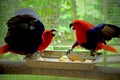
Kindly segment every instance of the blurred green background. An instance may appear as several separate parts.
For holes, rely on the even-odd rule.
[[[58,30],[55,37],[51,44],[47,49],[48,50],[66,50],[73,44],[75,40],[75,36],[74,31],[70,30],[69,27],[68,27],[71,22],[76,19],[82,19],[87,21],[94,25],[96,25],[102,23],[110,23],[115,25],[120,26],[120,0],[0,0],[0,46],[5,45],[4,38],[6,36],[7,28],[6,24],[8,19],[13,16],[15,11],[22,8],[30,8],[34,10],[40,17],[45,26],[46,29],[55,28]],[[0,75],[0,80],[14,80],[14,78],[18,80],[30,80],[28,79],[35,80],[37,79],[46,80],[87,80],[89,79],[68,78],[58,77],[50,76],[52,77],[47,76],[33,76],[23,75],[19,76],[13,75]],[[17,60],[22,60],[23,56],[20,55],[7,53],[1,56],[0,57],[2,59],[9,59],[14,61]],[[120,48],[119,47],[120,43],[119,39],[114,39],[107,43],[113,45],[118,49],[119,53],[120,52]],[[114,64],[110,65],[107,66],[117,67],[120,66],[120,64]],[[109,53],[112,54],[114,53]],[[83,50],[82,48],[81,50]],[[49,77],[49,79],[47,78]]]

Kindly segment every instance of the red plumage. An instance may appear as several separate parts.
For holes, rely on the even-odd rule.
[[[52,42],[53,36],[55,36],[52,32],[51,30],[46,30],[45,32],[44,30],[42,37],[43,41],[41,45],[39,46],[38,51],[41,51],[47,48],[50,44]]]
[[[116,54],[117,50],[111,46],[106,45],[106,41],[109,40],[114,37],[119,37],[120,35],[120,28],[117,26],[109,24],[103,24],[96,26],[96,27],[92,25],[86,21],[82,20],[75,20],[70,24],[70,28],[73,27],[73,28],[76,32],[76,41],[72,47],[72,48],[67,51],[67,54],[70,53],[71,50],[78,45],[79,45],[85,48],[86,49],[91,50],[91,55],[95,56],[93,54],[93,52],[97,52],[95,51],[100,50],[102,49],[107,50],[113,52],[115,52]]]
[[[74,22],[73,20],[72,26],[73,24],[74,28],[72,28],[76,30],[76,38],[79,44],[82,44],[87,42],[87,34],[86,36],[87,31],[91,29],[91,28],[94,26],[89,23],[83,20],[75,20]],[[78,26],[82,26],[83,27],[78,27]]]

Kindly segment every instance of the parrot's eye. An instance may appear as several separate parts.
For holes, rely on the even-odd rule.
[[[51,33],[47,32],[45,33],[48,35]]]

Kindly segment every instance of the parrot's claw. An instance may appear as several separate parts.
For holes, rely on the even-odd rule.
[[[92,53],[89,55],[94,57],[95,55],[96,54]]]
[[[96,53],[97,56],[101,55],[103,53]]]
[[[71,50],[72,51],[74,50],[72,49],[71,48],[67,50],[66,55],[70,54]]]
[[[95,51],[91,50],[90,52],[90,56],[93,56],[94,58],[95,54]]]
[[[25,55],[26,56],[22,59],[27,59],[27,58],[31,59],[32,58],[32,54],[29,54]]]
[[[103,53],[94,52],[96,51],[92,51],[91,50],[90,55],[94,57],[94,56],[98,56],[102,54]]]
[[[26,56],[22,59],[28,59],[26,58],[31,59],[36,59],[40,57],[41,55],[37,52],[33,53],[35,54],[30,54],[24,55]]]

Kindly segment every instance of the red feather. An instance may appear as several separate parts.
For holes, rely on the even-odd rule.
[[[7,45],[3,45],[5,46],[0,47],[0,54],[3,54],[9,52],[9,46]]]
[[[43,41],[41,45],[39,46],[38,51],[41,51],[45,49],[49,46],[52,41],[53,37],[53,32],[52,34],[51,30],[45,30],[47,31],[43,32],[42,39]]]
[[[73,25],[76,30],[76,37],[79,44],[82,44],[87,42],[87,38],[86,40],[87,37],[86,32],[94,26],[89,23],[83,20],[75,20],[74,22],[73,20]],[[79,27],[78,28],[78,26],[79,26]]]

